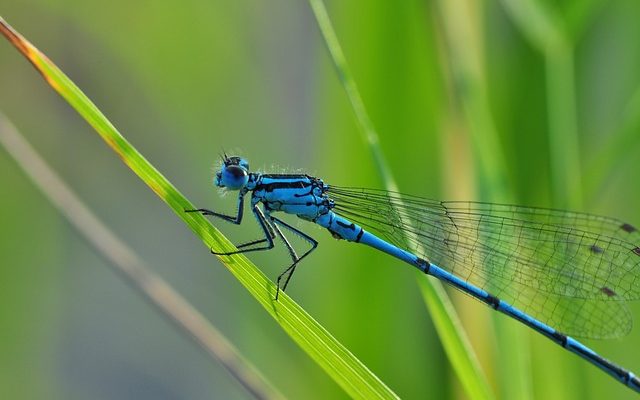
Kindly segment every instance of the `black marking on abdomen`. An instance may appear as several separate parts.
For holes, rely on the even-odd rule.
[[[640,256],[640,247],[635,247],[637,248],[632,249],[632,252],[637,255]]]
[[[632,233],[638,230],[633,226],[627,223],[624,223],[620,228],[626,232],[631,233]]]
[[[566,347],[567,343],[567,336],[557,331],[553,331],[555,332],[551,335],[553,339],[555,339],[556,342],[563,347]]]
[[[347,229],[355,230],[355,224],[353,223],[348,224],[344,223],[339,220],[337,220],[336,223],[337,224],[344,228],[349,228]]]
[[[487,296],[485,300],[487,304],[496,310],[499,308],[500,303],[500,299],[497,297],[490,294],[487,294]]]
[[[425,273],[428,274],[430,270],[431,265],[429,261],[426,260],[418,257],[416,261],[419,267],[422,266]]]
[[[360,242],[360,240],[364,233],[364,230],[361,226],[360,231],[357,236],[355,240],[355,242]]]

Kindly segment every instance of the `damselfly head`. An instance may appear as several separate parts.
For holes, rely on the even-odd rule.
[[[217,172],[214,181],[214,185],[222,188],[226,188],[232,190],[240,190],[247,184],[249,176],[249,166],[248,161],[242,158],[235,156],[230,157],[224,154],[220,171]]]

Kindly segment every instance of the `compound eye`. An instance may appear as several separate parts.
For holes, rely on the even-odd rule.
[[[238,179],[239,179],[243,178],[247,176],[247,171],[244,169],[240,167],[236,166],[231,166],[227,167],[227,170],[233,178]]]

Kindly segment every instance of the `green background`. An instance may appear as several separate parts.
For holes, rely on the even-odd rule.
[[[575,209],[616,216],[640,226],[638,163],[640,156],[640,46],[640,4],[635,1],[530,2],[545,11],[566,40],[556,50],[541,46],[532,32],[545,27],[534,10],[527,9],[519,20],[508,2],[331,1],[326,5],[401,191],[436,198],[479,199]],[[232,212],[235,196],[220,197],[210,183],[221,149],[249,157],[253,169],[280,172],[304,171],[340,185],[383,187],[377,169],[363,140],[307,2],[251,0],[162,2],[28,1],[0,0],[0,14],[63,69],[142,153],[197,205]],[[5,151],[0,154],[0,398],[99,399],[245,398],[249,395],[114,275],[25,177]],[[6,41],[0,45],[0,108],[101,219],[198,308],[289,398],[343,398],[346,394],[303,353],[159,199],[140,182]],[[297,272],[288,293],[402,398],[466,398],[442,350],[410,268],[373,250],[333,240],[325,230],[299,223],[322,244]],[[522,349],[534,398],[631,398],[633,393],[593,367],[518,324],[492,315],[491,310],[461,294],[451,294],[494,391],[499,398],[513,398],[514,360],[508,349]],[[587,342],[603,355],[633,370],[640,370],[640,331],[620,340]],[[274,279],[288,262],[286,252],[282,249],[250,257]],[[241,229],[216,223],[236,242],[257,237],[258,231],[249,218]],[[496,134],[499,147],[483,148]],[[503,346],[516,336],[520,345]]]

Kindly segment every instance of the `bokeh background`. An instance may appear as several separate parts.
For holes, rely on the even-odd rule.
[[[599,1],[361,1],[327,1],[329,13],[401,191],[434,198],[477,199],[576,209],[614,216],[640,225],[638,162],[640,158],[640,3],[633,0]],[[235,196],[220,197],[210,183],[221,149],[247,156],[255,169],[280,172],[305,171],[340,185],[384,186],[331,62],[307,1],[208,0],[158,1],[0,0],[0,14],[62,68],[142,153],[198,206],[233,211]],[[126,285],[61,217],[2,149],[0,162],[0,399],[248,399],[242,388]],[[162,202],[142,184],[4,39],[0,43],[0,108],[91,208],[150,265],[207,316],[275,386],[290,398],[345,398],[344,392],[302,352]],[[325,230],[299,224],[322,244],[297,272],[288,293],[403,398],[466,398],[439,342],[410,268],[368,249],[333,240]],[[499,398],[632,398],[633,393],[590,365],[534,333],[458,293],[451,294],[492,388]],[[586,342],[607,357],[640,372],[640,329],[619,340]],[[285,251],[250,256],[273,279],[288,262]],[[214,223],[236,241],[258,237],[250,218],[242,228]]]

